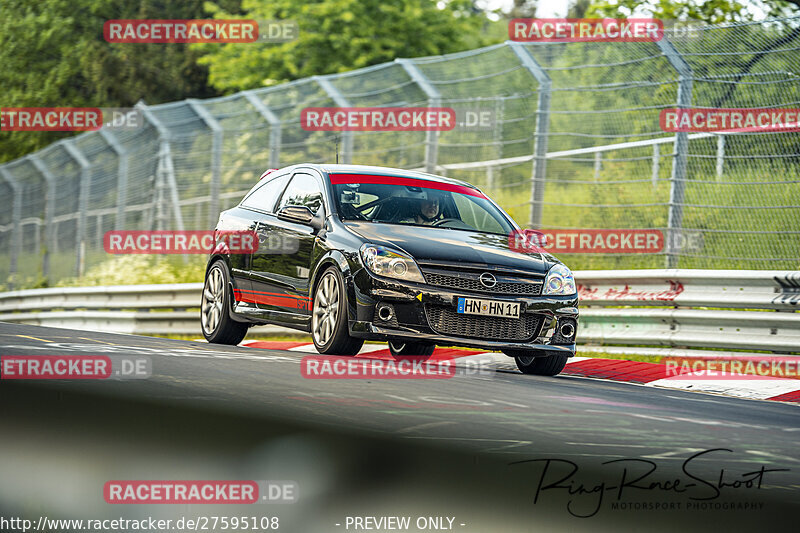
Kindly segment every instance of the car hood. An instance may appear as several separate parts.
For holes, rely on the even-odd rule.
[[[469,263],[511,268],[544,275],[552,264],[539,253],[519,253],[509,249],[508,236],[430,227],[364,222],[347,222],[346,227],[370,243],[399,248],[410,254],[419,262]]]

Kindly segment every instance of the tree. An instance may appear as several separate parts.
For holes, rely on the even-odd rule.
[[[488,43],[482,32],[487,19],[484,13],[475,11],[469,0],[452,0],[439,7],[433,0],[311,0],[305,3],[294,0],[243,0],[242,7],[246,18],[258,20],[295,20],[299,25],[299,38],[285,43],[259,43],[215,45],[194,45],[207,53],[199,62],[209,67],[211,84],[220,91],[229,92],[273,85],[309,76],[342,72],[390,61],[400,57],[414,57],[442,54],[474,48]],[[214,14],[218,18],[235,18],[221,9]]]
[[[103,38],[103,23],[111,19],[193,19],[206,17],[202,0],[170,0],[131,2],[124,0],[41,0],[34,2],[23,0],[3,0],[0,22],[0,62],[3,66],[3,92],[1,104],[5,107],[128,107],[143,99],[152,104],[190,97],[209,97],[217,94],[207,83],[207,68],[196,63],[200,53],[181,44],[109,44]],[[7,132],[0,132],[0,161],[10,160],[45,146],[58,139],[72,134],[49,132]],[[227,1],[231,10],[236,8],[237,1]]]
[[[575,0],[570,4],[567,15],[567,18],[584,18],[587,11],[591,4],[591,0]]]
[[[508,13],[508,18],[534,18],[536,15],[538,0],[513,0],[513,6]]]
[[[622,18],[646,15],[665,20],[697,20],[712,24],[751,19],[753,15],[745,10],[745,5],[735,0],[602,0],[591,5],[586,12],[587,17],[601,17]]]

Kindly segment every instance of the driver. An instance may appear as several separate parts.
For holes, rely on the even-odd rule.
[[[425,198],[419,199],[416,205],[416,214],[413,216],[402,220],[401,222],[427,225],[431,225],[440,218],[441,213],[440,208],[440,200],[438,195],[427,193]]]

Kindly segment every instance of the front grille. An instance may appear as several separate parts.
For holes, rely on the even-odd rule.
[[[497,283],[494,287],[490,288],[485,287],[479,280],[479,274],[472,274],[466,273],[458,276],[436,273],[429,271],[424,271],[424,275],[426,280],[429,284],[451,288],[478,292],[507,294],[537,296],[541,294],[542,284],[521,279],[517,280],[509,280],[501,281],[499,278]]]
[[[446,306],[426,305],[425,309],[429,325],[436,334],[507,341],[526,341],[538,335],[542,322],[540,315],[524,315],[520,318],[511,318],[491,317],[458,313]]]

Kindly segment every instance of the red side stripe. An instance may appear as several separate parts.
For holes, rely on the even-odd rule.
[[[237,301],[260,304],[273,305],[283,307],[298,309],[308,309],[307,301],[287,296],[271,296],[256,294],[251,295],[243,294],[243,292],[238,290],[234,290],[234,296]]]
[[[295,298],[305,300],[310,300],[311,298],[306,296],[292,295],[280,293],[274,293],[270,292],[258,291],[247,289],[236,289],[236,291],[243,293],[249,293],[258,294],[271,295],[288,298]]]

